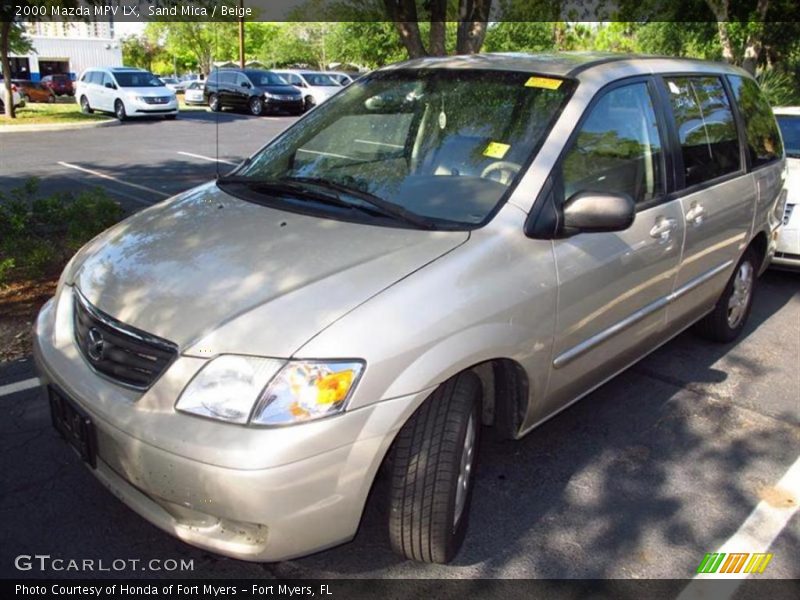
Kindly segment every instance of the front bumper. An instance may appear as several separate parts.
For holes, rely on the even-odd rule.
[[[132,101],[133,111],[127,110],[129,116],[147,116],[170,115],[178,114],[179,110],[179,105],[177,99],[175,99],[163,104],[150,104],[138,100]]]
[[[313,423],[273,429],[241,427],[174,412],[175,390],[183,387],[207,360],[180,357],[151,389],[142,394],[121,387],[97,375],[84,360],[72,339],[72,291],[68,287],[42,309],[35,326],[34,356],[43,384],[55,384],[91,416],[97,432],[97,478],[127,505],[156,526],[193,545],[239,559],[255,561],[277,561],[308,554],[348,541],[355,535],[372,481],[397,431],[430,392],[388,400]],[[173,397],[162,403],[164,393]]]
[[[304,102],[302,98],[295,100],[284,100],[265,97],[265,105],[268,110],[276,111],[280,110],[292,112],[302,111],[304,107]]]
[[[772,259],[772,265],[781,267],[800,268],[800,229],[783,227],[780,232],[775,253]]]

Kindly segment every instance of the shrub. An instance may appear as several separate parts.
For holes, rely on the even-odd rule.
[[[790,74],[773,68],[764,68],[757,71],[756,78],[763,92],[771,106],[775,107],[795,105],[797,97],[794,80]]]
[[[121,219],[123,215],[122,209],[102,189],[89,189],[74,195],[69,192],[40,197],[38,179],[31,179],[6,194],[0,194],[0,286],[14,279],[35,278],[54,273],[61,269],[73,253],[89,240]]]

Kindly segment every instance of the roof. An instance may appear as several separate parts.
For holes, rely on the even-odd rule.
[[[381,69],[424,68],[470,69],[523,71],[565,77],[576,77],[588,71],[597,72],[625,64],[636,68],[643,73],[663,71],[700,71],[743,74],[742,70],[727,64],[693,59],[659,56],[595,52],[571,52],[532,54],[513,52],[419,58],[395,64]]]

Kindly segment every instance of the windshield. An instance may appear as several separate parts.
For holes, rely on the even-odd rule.
[[[800,116],[791,116],[777,115],[777,119],[783,139],[786,155],[790,157],[800,158]]]
[[[276,74],[271,72],[247,72],[246,74],[255,86],[289,85],[283,78]]]
[[[327,74],[305,72],[301,74],[309,86],[327,86],[340,87],[340,85]]]
[[[438,228],[471,229],[485,222],[528,163],[569,96],[573,86],[570,82],[518,72],[437,69],[378,73],[359,80],[313,111],[244,164],[236,173],[236,187],[258,182],[290,181],[335,187],[339,196],[356,204],[359,194],[393,206]],[[270,191],[262,186],[262,193],[268,196]],[[353,190],[350,198],[344,191]]]
[[[117,82],[120,87],[163,87],[163,82],[151,73],[144,71],[140,72],[114,72],[114,76]]]

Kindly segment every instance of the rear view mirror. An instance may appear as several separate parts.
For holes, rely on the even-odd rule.
[[[567,236],[583,232],[609,232],[626,230],[633,223],[635,216],[635,205],[631,197],[626,194],[599,192],[578,192],[569,198],[563,205],[563,234]]]

